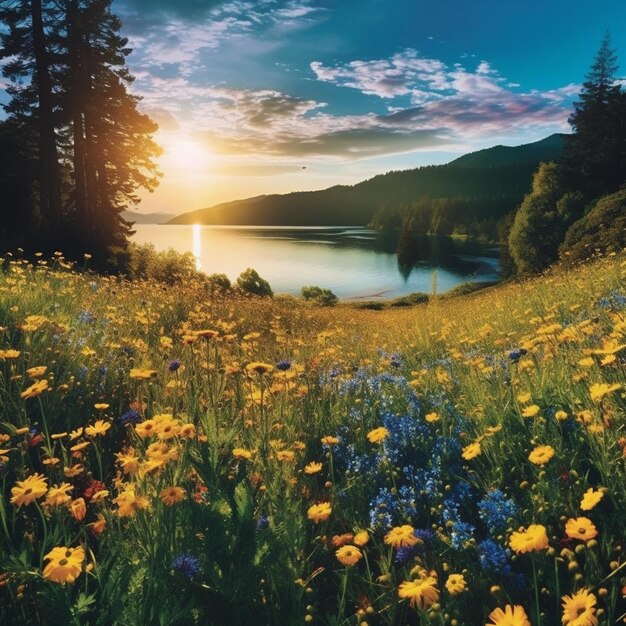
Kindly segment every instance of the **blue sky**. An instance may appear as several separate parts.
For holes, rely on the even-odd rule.
[[[622,0],[331,0],[114,0],[113,5],[133,50],[127,61],[136,79],[132,89],[144,97],[141,105],[161,126],[158,138],[166,150],[162,163],[164,177],[159,190],[143,199],[142,210],[185,211],[240,197],[353,183],[386,171],[448,161],[462,153],[498,144],[515,145],[540,139],[554,132],[568,132],[567,117],[605,31],[609,29],[626,77],[626,2]]]

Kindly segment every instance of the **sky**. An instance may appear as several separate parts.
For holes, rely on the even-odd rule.
[[[165,149],[160,165],[164,175],[156,192],[142,195],[141,212],[184,212],[243,197],[352,184],[387,171],[448,162],[458,155],[497,144],[518,145],[570,130],[566,120],[607,28],[626,76],[626,1],[620,0],[214,0],[113,0],[112,10],[120,17],[132,52],[126,61],[136,79],[131,89],[143,97],[140,107],[161,125],[156,139]]]

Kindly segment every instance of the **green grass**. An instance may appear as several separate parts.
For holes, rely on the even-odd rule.
[[[8,258],[0,278],[0,450],[3,496],[0,500],[0,622],[10,624],[430,624],[485,625],[494,608],[520,604],[534,626],[561,623],[563,598],[587,589],[597,600],[591,612],[602,625],[617,621],[625,578],[623,547],[626,524],[624,408],[626,345],[626,257],[615,255],[567,271],[557,270],[525,282],[503,284],[453,298],[431,298],[427,304],[370,310],[342,304],[319,309],[287,297],[264,298],[212,294],[201,281],[173,287],[150,281],[127,282],[76,271],[58,257],[34,266]],[[54,547],[83,548],[72,583],[51,580],[48,555]],[[535,543],[536,551],[516,554],[509,544],[512,534],[533,524],[544,527],[548,544]],[[420,539],[412,550],[398,550],[384,541],[391,527],[417,528]],[[37,473],[45,478],[43,492],[35,500],[14,490],[17,482]],[[566,536],[567,521],[587,517],[598,533],[588,540]],[[398,593],[412,579],[431,593],[411,602]],[[345,543],[361,558],[351,566],[340,563],[335,552]],[[585,491],[602,489],[602,499],[589,511],[580,508]],[[463,574],[467,589],[455,595],[445,586],[450,574]],[[542,466],[528,458],[541,445],[552,449]],[[325,502],[332,512],[316,523],[310,507]],[[47,489],[67,482],[68,503]],[[174,487],[181,500],[169,505],[164,490]],[[58,564],[57,578],[64,578],[72,568]]]

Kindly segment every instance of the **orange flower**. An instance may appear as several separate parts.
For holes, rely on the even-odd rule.
[[[85,501],[82,497],[74,500],[67,506],[73,518],[77,521],[82,521],[85,517],[87,509],[86,506]]]
[[[591,520],[585,517],[580,517],[575,519],[569,519],[566,523],[565,530],[566,534],[569,538],[578,539],[586,541],[594,538],[599,534],[595,526]]]
[[[178,486],[174,486],[163,489],[160,494],[160,498],[166,506],[172,506],[184,500],[186,496],[185,490]]]

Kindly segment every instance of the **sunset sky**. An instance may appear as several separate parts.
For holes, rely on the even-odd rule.
[[[114,0],[112,9],[123,19],[123,32],[133,50],[127,61],[136,79],[132,90],[143,96],[142,108],[160,124],[158,139],[166,151],[161,163],[164,177],[156,193],[144,196],[141,211],[183,212],[234,199],[266,193],[323,188],[339,183],[353,183],[389,170],[446,162],[460,154],[499,143],[515,145],[540,139],[554,132],[568,132],[567,116],[606,29],[610,32],[626,75],[626,2],[622,0],[427,0],[237,0],[224,2],[199,0]]]

